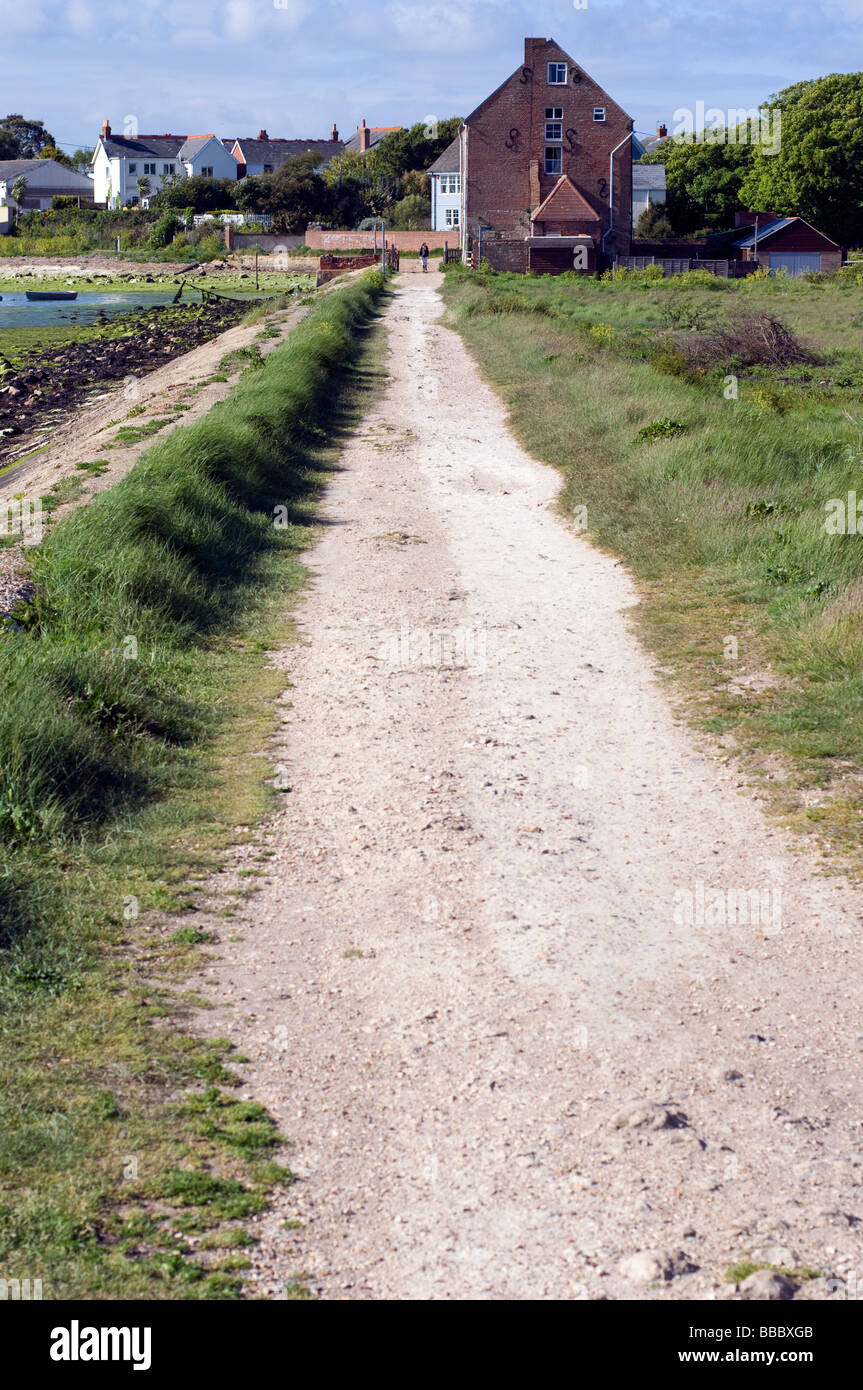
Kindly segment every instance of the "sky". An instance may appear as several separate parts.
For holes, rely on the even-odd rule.
[[[5,50],[0,81],[0,115],[15,111],[43,121],[66,151],[95,143],[102,121],[142,133],[253,135],[261,128],[285,138],[327,138],[335,121],[343,138],[360,124],[399,125],[468,113],[522,63],[524,35],[552,37],[634,118],[636,130],[650,134],[663,119],[671,130],[677,109],[752,107],[797,80],[863,68],[863,0],[721,0],[520,0],[374,0],[366,5],[351,0],[31,0],[0,0],[0,47]]]

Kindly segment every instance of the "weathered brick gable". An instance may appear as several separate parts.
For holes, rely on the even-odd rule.
[[[598,240],[608,225],[609,155],[632,129],[631,117],[555,42],[541,38],[526,38],[523,64],[467,118],[465,133],[465,210],[468,229],[474,231],[480,220],[506,236],[529,235],[531,215],[557,184],[559,174],[545,174],[545,108],[562,110],[562,173],[568,176],[600,220],[595,226]],[[615,237],[609,238],[608,249],[628,250],[631,214],[631,153],[627,143],[615,157],[614,175]],[[566,84],[558,85],[547,82],[547,63],[558,62],[566,66]],[[593,107],[605,107],[605,122],[593,121]]]

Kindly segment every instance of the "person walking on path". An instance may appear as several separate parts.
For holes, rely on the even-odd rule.
[[[419,249],[419,255],[422,265],[423,274],[427,272],[429,255],[429,246],[424,242]]]

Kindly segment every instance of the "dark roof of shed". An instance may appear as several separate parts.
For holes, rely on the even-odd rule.
[[[820,239],[838,247],[838,243],[800,217],[796,216],[789,216],[775,219],[758,227],[757,234],[757,239],[759,243],[794,223],[798,223],[805,227]],[[756,232],[754,226],[739,239],[734,241],[734,245],[741,248],[754,246],[756,239]]]

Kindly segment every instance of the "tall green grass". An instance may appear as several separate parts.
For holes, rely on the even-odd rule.
[[[152,447],[123,481],[56,525],[32,556],[38,596],[18,613],[20,629],[0,634],[3,695],[0,723],[0,1278],[43,1278],[45,1297],[236,1297],[240,1276],[198,1259],[177,1233],[201,1231],[259,1208],[271,1183],[288,1180],[266,1157],[277,1139],[267,1116],[231,1102],[226,1041],[205,1042],[182,1029],[181,980],[205,934],[194,926],[200,891],[218,865],[219,851],[269,806],[261,749],[272,726],[273,701],[286,685],[265,654],[287,636],[286,607],[304,575],[297,555],[307,544],[317,494],[376,377],[367,340],[383,285],[375,273],[328,295],[257,371],[246,373],[225,403]],[[158,927],[166,916],[185,926],[180,933]]]

